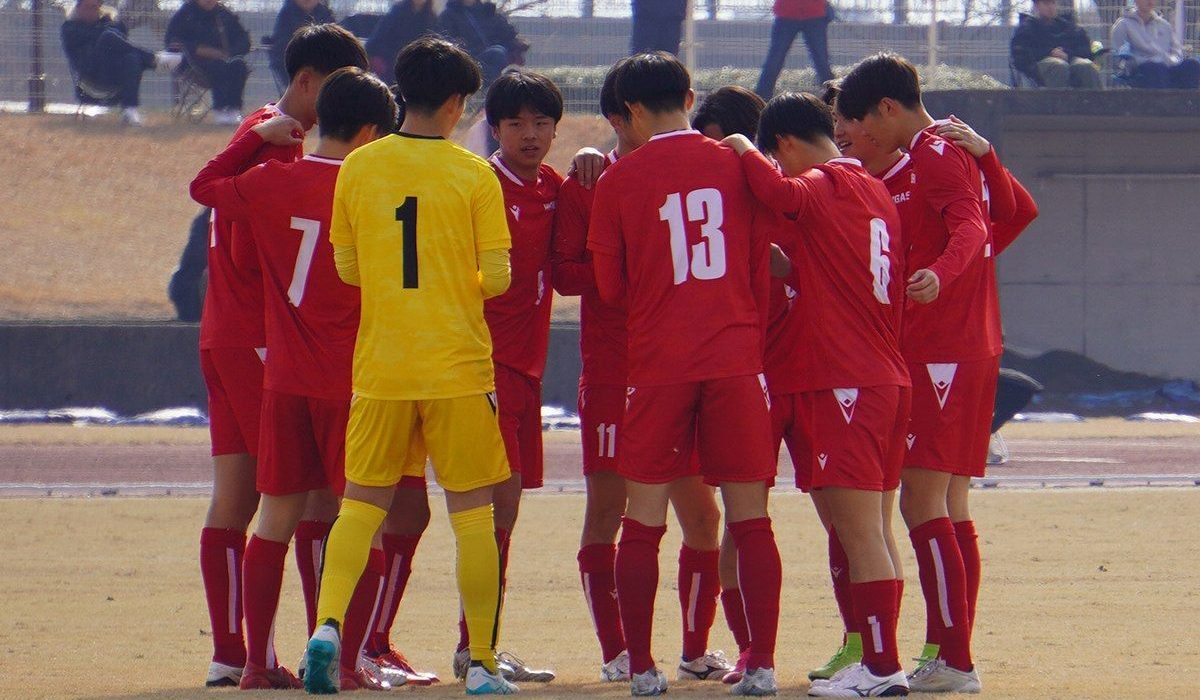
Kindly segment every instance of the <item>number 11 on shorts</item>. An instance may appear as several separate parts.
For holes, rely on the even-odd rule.
[[[598,457],[615,458],[616,434],[617,424],[611,424],[601,423],[597,425],[598,441]]]

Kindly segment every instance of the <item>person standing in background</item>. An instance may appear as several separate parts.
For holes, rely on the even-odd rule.
[[[776,83],[785,63],[788,54],[797,34],[803,34],[819,84],[833,79],[834,75],[829,62],[827,34],[828,26],[834,18],[833,8],[824,0],[775,0],[773,7],[774,19],[768,51],[756,89],[757,95],[768,101],[774,94]]]
[[[423,36],[434,35],[439,32],[439,22],[432,0],[398,0],[381,19],[366,42],[366,47],[373,71],[386,81],[393,80],[393,66],[400,51],[411,42]]]
[[[687,0],[632,0],[632,28],[630,50],[631,55],[644,52],[663,51],[676,55],[679,53],[683,21],[686,16]]]
[[[324,0],[285,0],[276,18],[269,50],[269,65],[277,87],[281,90],[289,84],[284,57],[286,46],[297,30],[306,25],[332,23],[336,21],[335,16]]]

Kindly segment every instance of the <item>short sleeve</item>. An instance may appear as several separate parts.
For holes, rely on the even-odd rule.
[[[500,183],[489,166],[485,170],[481,166],[472,204],[472,213],[476,252],[499,249],[511,249],[511,236],[508,226]]]

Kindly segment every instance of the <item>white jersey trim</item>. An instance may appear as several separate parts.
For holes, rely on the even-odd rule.
[[[308,154],[301,159],[315,162],[340,166],[344,162],[340,159],[336,159]]]
[[[690,128],[688,129],[682,129],[656,134],[649,139],[651,141],[683,135],[689,135],[693,134],[700,135],[699,131]]]
[[[911,158],[908,153],[904,153],[898,161],[880,178],[883,180],[887,180],[895,176],[910,162]]]
[[[509,170],[498,154],[493,154],[488,160],[506,177],[519,186],[524,186],[528,183],[525,182]]]

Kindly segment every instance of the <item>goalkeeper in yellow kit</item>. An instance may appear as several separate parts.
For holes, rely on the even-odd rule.
[[[443,490],[457,543],[457,583],[471,639],[471,663],[466,682],[467,694],[511,694],[518,689],[497,673],[494,656],[498,633],[500,580],[492,510],[492,487],[510,478],[496,414],[491,340],[483,314],[483,299],[504,293],[510,282],[509,251],[511,244],[500,186],[489,164],[446,139],[462,115],[467,98],[481,87],[480,69],[467,53],[444,40],[428,38],[411,43],[396,59],[396,81],[407,111],[399,132],[360,148],[346,158],[337,180],[330,237],[340,278],[361,288],[361,318],[353,364],[353,395],[346,441],[346,489],[341,511],[327,541],[317,612],[319,624],[306,649],[306,690],[311,693],[337,693],[340,628],[349,601],[365,566],[371,544],[403,475],[422,476],[427,452]]]

